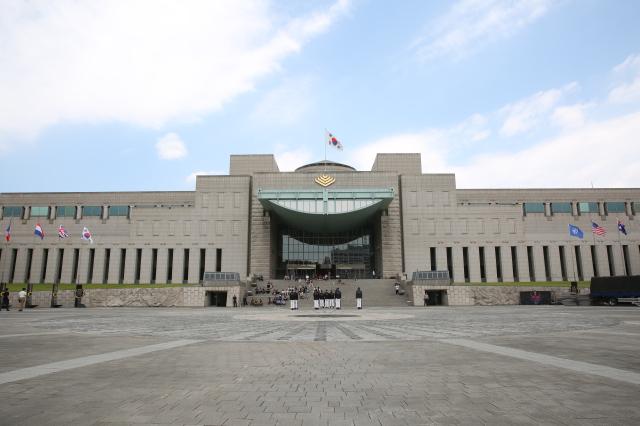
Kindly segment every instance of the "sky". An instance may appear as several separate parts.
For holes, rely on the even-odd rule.
[[[577,188],[640,187],[640,2],[633,0],[503,0],[403,1],[346,0],[92,1],[2,1],[0,5],[0,192],[155,191],[194,190],[197,174],[228,174],[230,154],[275,154],[281,172],[306,164],[326,158],[369,171],[378,152],[420,152],[424,173],[455,173],[458,188]],[[326,130],[338,137],[345,149],[327,148]]]

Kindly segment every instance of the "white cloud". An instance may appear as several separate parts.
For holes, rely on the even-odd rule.
[[[185,178],[185,181],[190,184],[195,185],[197,176],[216,175],[226,175],[227,173],[219,171],[194,171]]]
[[[273,14],[268,2],[259,0],[195,1],[188,4],[147,0],[132,2],[81,2],[66,0],[52,2],[36,0],[32,2],[14,1],[4,2],[0,16],[0,94],[0,136],[3,141],[34,137],[47,126],[62,122],[121,122],[156,128],[171,120],[196,120],[206,114],[219,109],[233,98],[252,89],[261,78],[278,70],[283,59],[299,50],[310,38],[326,30],[349,9],[349,0],[339,0],[326,10],[287,21]]]
[[[166,160],[171,160],[183,158],[188,154],[185,144],[176,133],[168,133],[159,139],[155,146],[159,158]]]
[[[609,94],[609,101],[613,103],[628,103],[640,101],[640,75],[631,82],[627,84],[622,84],[613,88]]]
[[[636,102],[640,102],[640,54],[631,54],[621,63],[614,67],[613,74],[618,81],[617,85],[610,90],[608,100],[612,103],[619,104]]]
[[[295,149],[291,149],[281,145],[277,145],[275,151],[275,156],[280,171],[292,171],[301,166],[318,160],[313,157],[314,154],[306,148],[302,147]]]
[[[530,24],[545,14],[552,4],[552,0],[524,0],[514,1],[492,0],[458,0],[445,14],[429,24],[429,29],[410,46],[420,60],[428,60],[442,56],[459,56],[476,49],[497,39],[509,37],[520,29]]]
[[[271,125],[289,126],[299,121],[312,108],[311,81],[307,78],[295,79],[286,81],[281,85],[270,91],[261,99],[255,108],[251,116],[252,119],[264,124]]]
[[[586,121],[585,112],[586,110],[595,106],[593,103],[579,103],[577,104],[564,106],[560,106],[554,109],[551,118],[554,123],[561,128],[566,129],[577,128],[583,126]]]
[[[547,116],[566,94],[574,90],[578,87],[577,83],[573,82],[559,89],[553,89],[539,92],[529,97],[503,107],[498,113],[505,118],[500,130],[500,134],[504,136],[509,137],[526,132],[538,125],[543,118]]]

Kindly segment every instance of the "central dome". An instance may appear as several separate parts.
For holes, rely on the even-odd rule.
[[[322,172],[326,171],[339,172],[351,172],[356,171],[356,169],[348,165],[326,160],[322,160],[317,162],[311,163],[298,167],[294,172],[313,173]]]

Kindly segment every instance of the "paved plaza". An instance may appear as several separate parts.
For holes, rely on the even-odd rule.
[[[294,313],[281,307],[188,309],[184,308],[40,309],[0,313],[3,328],[0,334],[0,424],[23,425],[110,425],[139,424],[226,425],[417,425],[421,424],[486,425],[537,424],[560,425],[640,425],[640,307],[497,306],[489,307],[377,308],[323,312],[305,310]]]

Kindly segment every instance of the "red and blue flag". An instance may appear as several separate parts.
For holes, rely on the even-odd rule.
[[[39,223],[35,224],[34,235],[40,237],[42,241],[43,238],[44,239],[45,234],[44,231]]]

